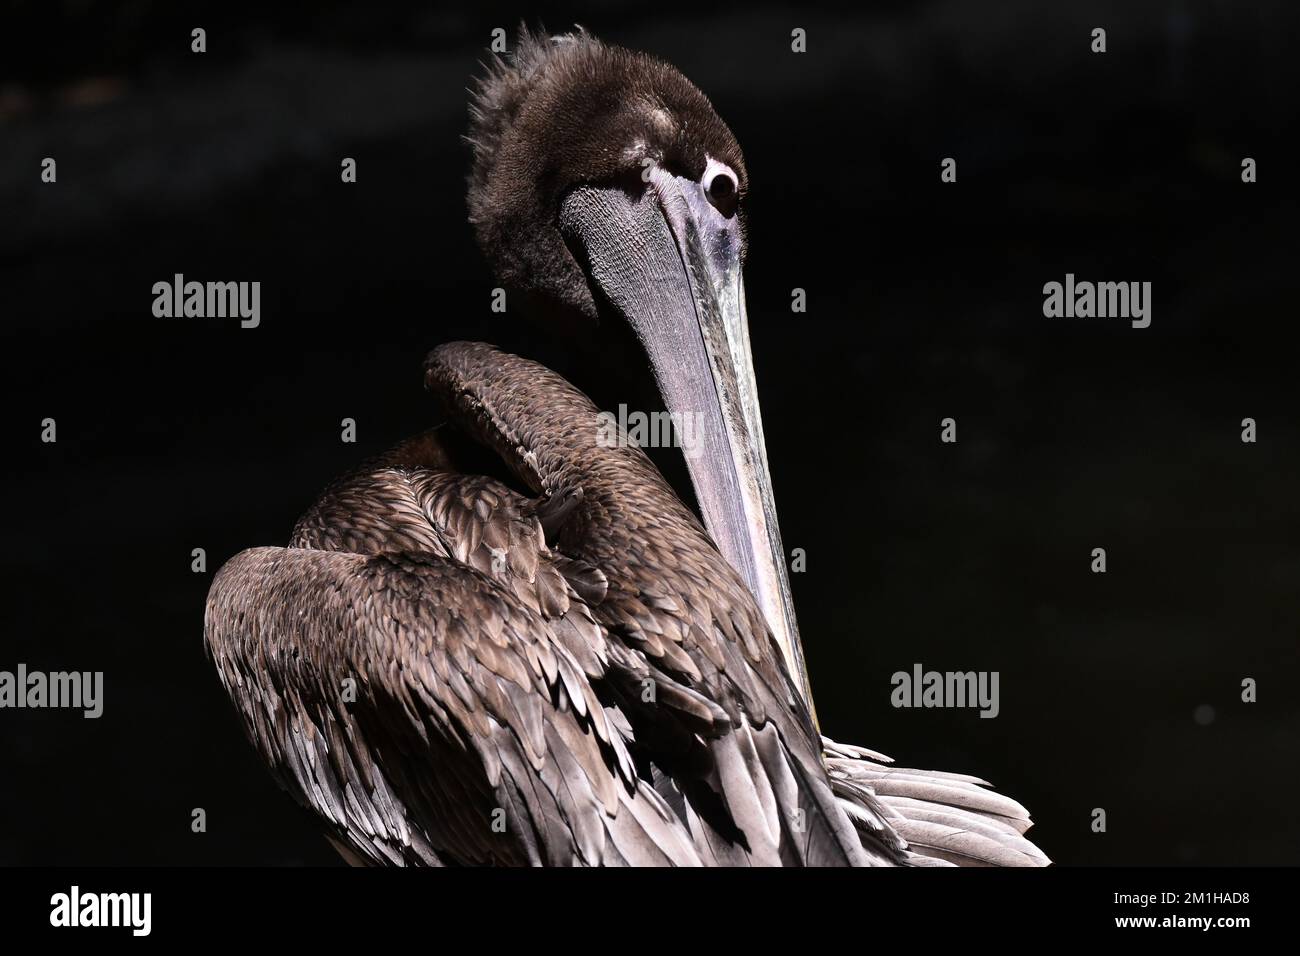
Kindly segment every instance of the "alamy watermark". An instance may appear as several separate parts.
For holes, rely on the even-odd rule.
[[[57,893],[51,896],[50,925],[59,928],[94,927],[130,927],[134,936],[148,936],[151,931],[151,893],[99,893],[83,892],[74,884],[68,893]]]
[[[184,317],[215,318],[240,317],[242,328],[256,328],[260,323],[260,281],[218,282],[185,281],[183,274],[177,273],[170,282],[162,280],[153,284],[152,291],[154,296],[153,315],[160,318],[177,318]]]
[[[896,708],[980,708],[980,718],[995,718],[1000,711],[999,694],[999,672],[978,671],[952,672],[924,671],[921,663],[915,663],[911,672],[898,671],[891,676],[891,705]]]
[[[28,709],[57,708],[82,709],[84,719],[98,719],[103,713],[103,672],[55,672],[29,671],[24,663],[19,663],[14,671],[0,671],[0,708]]]
[[[1113,317],[1130,319],[1133,328],[1147,328],[1151,325],[1152,285],[1150,281],[1136,282],[1104,282],[1076,281],[1073,273],[1067,273],[1064,283],[1051,281],[1043,286],[1043,316],[1051,318],[1102,318]]]
[[[597,445],[604,448],[627,447],[680,448],[686,457],[694,458],[703,451],[701,416],[694,413],[682,413],[630,411],[625,404],[619,404],[617,413],[602,410],[598,415]]]

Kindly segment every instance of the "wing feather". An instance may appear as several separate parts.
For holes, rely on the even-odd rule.
[[[483,576],[452,560],[425,554],[361,555],[336,551],[265,548],[243,552],[222,568],[210,592],[205,631],[208,648],[253,740],[287,789],[333,825],[333,836],[366,862],[459,863],[542,862],[600,864],[612,830],[625,840],[647,839],[642,824],[649,787],[626,775],[633,767],[580,668],[542,617]],[[666,852],[679,861],[696,862],[684,827],[657,821],[655,839],[671,842]],[[506,833],[493,829],[493,811],[505,811]]]

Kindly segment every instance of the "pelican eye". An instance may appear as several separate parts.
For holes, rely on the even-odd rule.
[[[729,170],[714,168],[706,177],[705,191],[711,204],[723,215],[729,217],[734,213],[737,201],[737,184],[734,175]]]

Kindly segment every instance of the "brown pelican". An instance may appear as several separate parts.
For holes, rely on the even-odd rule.
[[[492,66],[472,105],[469,209],[477,237],[505,286],[539,312],[571,321],[627,322],[643,347],[669,412],[696,420],[701,451],[687,458],[703,525],[635,444],[608,440],[596,406],[562,378],[534,362],[476,343],[443,344],[428,356],[424,376],[450,419],[334,483],[297,523],[288,546],[253,548],[230,559],[212,583],[205,620],[206,644],[249,736],[283,787],[322,819],[335,846],[351,862],[407,864],[691,865],[1042,864],[1047,859],[1022,836],[1030,822],[1022,806],[964,775],[890,769],[881,755],[824,740],[816,729],[774,508],[748,339],[741,272],[746,171],[739,145],[703,94],[667,63],[601,43],[582,32],[552,39],[523,35],[515,55]]]

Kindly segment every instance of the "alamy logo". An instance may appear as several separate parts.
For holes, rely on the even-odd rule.
[[[1114,317],[1130,319],[1133,328],[1148,328],[1151,323],[1152,282],[1076,282],[1074,273],[1067,273],[1064,284],[1054,281],[1046,283],[1043,287],[1044,300],[1043,313],[1045,317],[1087,318],[1096,317],[1101,318]]]
[[[597,444],[602,448],[627,447],[681,448],[685,456],[692,459],[702,451],[701,430],[698,416],[694,414],[671,414],[667,412],[648,413],[628,410],[626,404],[619,404],[617,415],[605,410],[598,414]]]
[[[56,927],[131,927],[134,936],[148,936],[151,931],[151,893],[82,893],[77,885],[73,885],[68,893],[56,893],[51,898],[50,925]]]
[[[28,671],[25,664],[19,663],[15,672],[0,671],[0,708],[63,708],[82,709],[84,718],[93,719],[100,717],[103,711],[103,699],[102,694],[103,672],[54,672]]]
[[[891,705],[896,708],[980,708],[980,718],[995,718],[1000,711],[999,696],[999,672],[948,672],[924,671],[921,663],[915,663],[911,672],[896,672],[890,677],[894,688],[891,694]]]
[[[187,317],[212,318],[239,317],[243,328],[256,328],[260,323],[260,281],[212,282],[185,281],[183,274],[175,274],[172,282],[162,281],[156,282],[152,289],[154,296],[153,315],[160,318]]]

